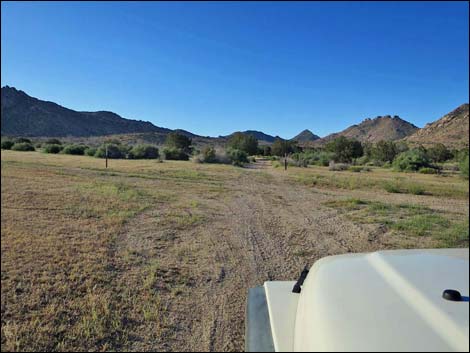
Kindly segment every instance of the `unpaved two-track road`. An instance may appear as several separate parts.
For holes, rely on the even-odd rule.
[[[161,350],[222,351],[243,350],[244,338],[244,315],[246,296],[248,288],[261,285],[265,280],[295,280],[304,266],[324,256],[349,252],[370,251],[387,247],[379,237],[371,237],[375,230],[353,224],[322,203],[339,196],[287,182],[282,173],[273,170],[264,162],[258,162],[253,169],[243,175],[229,187],[235,191],[232,197],[211,200],[211,216],[209,220],[191,229],[172,233],[159,231],[155,216],[162,211],[157,207],[147,211],[130,222],[120,236],[119,248],[136,251],[155,246],[159,247],[159,264],[180,274],[185,273],[191,285],[177,295],[172,291],[162,292],[162,321],[160,337],[153,342],[136,342],[131,348],[137,350],[157,349]]]

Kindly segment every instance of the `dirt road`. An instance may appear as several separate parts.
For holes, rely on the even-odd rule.
[[[265,280],[295,280],[303,267],[326,255],[373,250],[386,247],[381,238],[372,236],[375,231],[357,226],[342,217],[334,210],[321,205],[332,198],[330,194],[287,183],[282,174],[271,172],[266,163],[260,162],[229,187],[233,189],[233,196],[211,201],[206,211],[211,219],[192,229],[176,232],[160,231],[155,216],[164,211],[157,207],[146,212],[129,223],[120,238],[119,249],[127,251],[140,251],[154,247],[159,247],[158,263],[166,290],[162,292],[161,329],[154,342],[134,342],[131,350],[156,350],[224,351],[243,350],[244,338],[244,315],[246,295],[249,287],[262,285]],[[133,272],[131,267],[122,276],[128,276]]]

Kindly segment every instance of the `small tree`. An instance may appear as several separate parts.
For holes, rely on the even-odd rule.
[[[444,162],[452,158],[453,157],[452,153],[444,144],[440,143],[431,147],[427,150],[427,154],[428,154],[430,160],[435,163]]]
[[[380,141],[373,147],[372,152],[372,158],[378,161],[385,162],[392,162],[397,155],[398,154],[398,150],[396,144],[392,141]]]
[[[167,135],[165,142],[165,145],[170,148],[173,148],[180,149],[189,155],[192,151],[191,144],[192,144],[192,140],[186,136],[180,133],[176,132],[172,132]]]
[[[271,148],[272,155],[279,156],[281,157],[294,152],[297,150],[297,142],[292,140],[286,140],[279,138],[277,138],[272,145]]]
[[[352,159],[361,157],[363,154],[363,149],[361,144],[358,140],[349,139],[343,136],[341,136],[327,143],[324,150],[329,151],[334,153],[334,161],[342,163],[348,163],[352,161]]]
[[[228,142],[228,147],[235,150],[239,150],[243,151],[249,155],[255,155],[258,150],[258,141],[253,135],[246,134],[239,132],[235,132],[230,138]]]

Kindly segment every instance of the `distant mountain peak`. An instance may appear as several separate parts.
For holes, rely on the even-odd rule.
[[[383,116],[378,116],[374,118],[366,118],[359,124],[355,124],[340,132],[331,134],[321,139],[315,141],[315,144],[321,145],[338,137],[343,136],[363,142],[377,142],[381,140],[392,141],[404,138],[416,132],[419,129],[415,125],[401,118],[397,115],[387,115]]]
[[[319,139],[321,138],[317,135],[316,135],[308,129],[306,129],[304,130],[294,137],[291,139],[298,142],[307,142],[314,141]]]

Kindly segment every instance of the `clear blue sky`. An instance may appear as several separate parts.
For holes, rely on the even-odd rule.
[[[219,136],[238,130],[254,129],[289,138],[306,128],[321,136],[341,130],[368,117],[397,114],[419,126],[436,119],[469,99],[469,6],[467,2],[388,3],[358,2],[353,3],[335,2],[229,2],[211,3],[205,2],[177,3],[121,2],[81,3],[1,2],[1,84],[13,86],[41,99],[50,100],[76,110],[111,110],[127,118],[147,120],[159,126],[184,129],[203,135]]]

